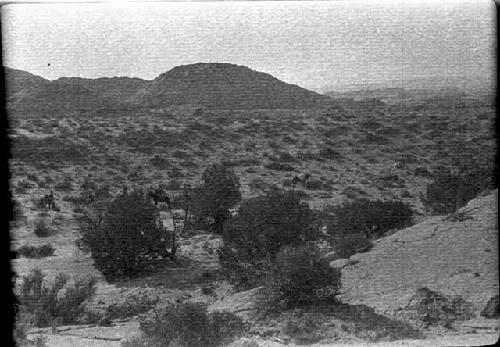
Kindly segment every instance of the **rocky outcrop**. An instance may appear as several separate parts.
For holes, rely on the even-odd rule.
[[[350,263],[348,259],[336,259],[338,260],[331,261],[329,264],[330,267],[338,269],[341,269],[346,266],[350,264]]]
[[[349,260],[356,260],[355,264],[342,268],[342,301],[353,304],[364,304],[374,308],[378,313],[392,314],[408,305],[418,288],[425,287],[448,297],[459,297],[472,304],[473,315],[478,316],[490,299],[499,292],[498,263],[497,190],[487,195],[474,199],[452,216],[442,217],[433,217],[423,222],[378,240],[370,252],[355,255]]]

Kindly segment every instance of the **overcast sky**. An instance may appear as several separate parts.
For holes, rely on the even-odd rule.
[[[326,2],[223,2],[88,4],[25,4],[7,5],[2,8],[3,65],[29,71],[49,79],[65,76],[97,77],[130,76],[151,79],[178,65],[200,62],[225,62],[248,66],[253,69],[269,73],[285,81],[318,91],[337,89],[344,85],[370,83],[389,83],[401,80],[431,78],[438,83],[458,83],[487,84],[494,76],[496,43],[495,34],[496,16],[493,2],[486,0],[450,1],[425,1],[414,0],[391,2],[330,1]]]

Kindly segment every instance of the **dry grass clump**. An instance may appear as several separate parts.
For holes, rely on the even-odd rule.
[[[90,298],[95,292],[96,279],[93,277],[88,277],[74,278],[71,285],[69,276],[61,273],[56,276],[54,282],[50,287],[44,280],[44,274],[38,269],[34,269],[31,273],[23,277],[20,285],[16,292],[18,300],[18,315],[29,315],[34,326],[40,327],[44,327],[62,324],[68,324],[75,323],[80,316],[84,313],[84,302]]]
[[[268,186],[268,184],[261,178],[258,177],[251,179],[248,185],[249,185],[249,188],[253,191],[260,191],[262,192],[266,190]]]
[[[267,287],[270,292],[271,296],[274,296],[275,300],[283,303],[288,307],[307,304],[326,300],[334,298],[338,293],[341,282],[341,272],[337,269],[330,267],[327,261],[320,258],[320,253],[317,248],[309,244],[305,244],[297,247],[284,247],[278,252],[271,268],[267,282]]]
[[[324,188],[324,185],[322,181],[320,180],[309,180],[308,182],[307,180],[306,188],[312,190],[320,190]]]
[[[54,229],[47,225],[47,222],[43,219],[37,219],[35,223],[34,230],[35,235],[42,238],[47,237],[48,237],[54,234]]]
[[[139,323],[143,335],[122,343],[122,347],[161,347],[166,346],[195,347],[215,347],[227,344],[237,336],[244,332],[245,327],[241,319],[232,313],[226,312],[217,312],[209,313],[203,304],[186,302],[175,304],[167,307],[160,312],[156,312],[154,317],[144,319]]]
[[[169,160],[158,155],[155,155],[154,157],[150,159],[150,163],[155,167],[161,170],[163,170],[168,169],[171,165],[170,161]]]
[[[419,328],[433,326],[443,326],[448,328],[452,328],[452,322],[459,320],[468,320],[474,317],[473,308],[472,304],[463,300],[460,296],[450,297],[438,292],[433,291],[426,287],[416,289],[416,292],[410,300],[408,305],[397,312],[398,315],[411,322]]]
[[[277,162],[273,161],[265,164],[264,167],[270,170],[279,171],[294,171],[295,169],[293,166],[285,163]]]
[[[325,159],[330,160],[334,160],[338,161],[343,159],[344,158],[342,154],[335,150],[329,147],[324,147],[326,148],[322,148],[319,152],[319,156],[320,156]]]
[[[260,160],[256,158],[240,158],[242,159],[232,160],[227,160],[223,162],[225,165],[233,167],[242,166],[257,166],[261,164]]]
[[[297,154],[297,158],[302,161],[322,161],[325,159],[323,158],[317,154],[311,151],[299,151]]]
[[[333,139],[340,136],[347,136],[352,132],[352,128],[348,126],[335,126],[337,127],[330,128],[324,131],[323,134],[326,138],[330,138]]]
[[[14,189],[14,192],[18,194],[27,194],[29,189],[31,189],[35,187],[35,184],[32,183],[26,180],[20,180],[16,185]]]
[[[59,191],[68,192],[72,191],[73,189],[73,181],[71,177],[70,176],[66,176],[63,180],[63,181],[56,185],[55,184],[55,189]]]
[[[356,338],[372,342],[408,339],[419,339],[423,338],[422,334],[408,323],[398,320],[389,318],[375,313],[373,309],[364,305],[353,305],[345,304],[334,301],[328,301],[321,305],[313,304],[282,311],[278,317],[273,317],[281,322],[281,338],[286,341],[288,336],[297,345],[318,343],[327,344],[336,344],[339,340]]]
[[[362,141],[361,140],[362,143],[380,145],[388,145],[392,142],[385,136],[379,135],[372,133],[367,133]]]
[[[132,296],[127,298],[122,302],[108,306],[106,310],[106,317],[109,319],[121,319],[126,318],[147,312],[154,308],[157,303],[159,299],[157,298],[151,298],[147,296]]]

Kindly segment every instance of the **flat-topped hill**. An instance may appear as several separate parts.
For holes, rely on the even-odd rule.
[[[148,105],[154,107],[189,104],[215,109],[265,109],[312,108],[325,105],[331,102],[330,98],[291,84],[286,83],[268,74],[252,70],[248,67],[231,64],[211,63],[199,63],[176,67],[158,77],[139,91],[132,101],[136,103]]]

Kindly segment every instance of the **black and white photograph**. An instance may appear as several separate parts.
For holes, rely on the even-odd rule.
[[[494,0],[407,0],[395,1],[253,1],[5,2],[0,4],[5,123],[8,143],[8,185],[12,216],[8,225],[13,311],[12,339],[18,347],[313,347],[480,346],[496,344],[500,336],[498,233],[498,194],[496,177],[497,9]]]

